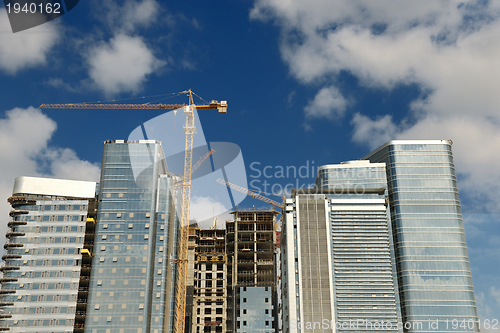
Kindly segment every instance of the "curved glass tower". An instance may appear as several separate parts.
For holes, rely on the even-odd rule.
[[[385,162],[387,166],[387,174],[390,211],[393,228],[394,247],[403,322],[411,322],[412,326],[409,332],[478,331],[477,322],[478,318],[466,245],[450,140],[421,140],[415,141],[397,140],[388,142],[363,158],[372,162]],[[451,326],[453,319],[466,325]]]

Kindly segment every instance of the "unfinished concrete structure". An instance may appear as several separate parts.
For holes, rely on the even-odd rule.
[[[194,228],[190,233],[190,243],[191,249],[190,253],[194,260],[193,270],[189,271],[193,278],[192,318],[191,331],[197,333],[204,332],[208,333],[213,332],[221,333],[226,332],[227,306],[227,288],[226,284],[227,266],[226,267],[227,257],[225,251],[225,229],[206,229]]]
[[[276,275],[277,270],[275,256],[276,232],[277,225],[276,217],[279,213],[273,210],[241,210],[233,212],[234,220],[226,223],[226,249],[228,257],[227,271],[228,289],[228,310],[227,331],[236,333],[257,332],[267,333],[277,331],[277,306]]]

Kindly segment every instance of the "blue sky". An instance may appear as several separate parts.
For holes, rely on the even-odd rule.
[[[479,311],[484,319],[500,319],[500,189],[500,111],[500,3],[485,1],[343,1],[255,0],[162,2],[153,0],[85,0],[61,18],[24,32],[12,34],[4,7],[0,9],[0,197],[9,197],[15,176],[23,175],[98,180],[103,140],[127,139],[132,130],[163,112],[149,111],[99,111],[37,110],[39,104],[108,101],[185,103],[186,97],[165,99],[168,95],[190,88],[205,99],[228,100],[228,114],[223,116],[213,111],[199,111],[207,142],[232,142],[240,145],[250,181],[258,174],[249,167],[253,162],[261,170],[266,166],[316,166],[360,158],[389,139],[452,139],[470,259]],[[272,177],[271,182],[284,185],[296,179]],[[242,206],[261,205],[259,201],[247,198]],[[0,206],[0,214],[5,217],[10,207],[5,203]],[[299,179],[304,183],[313,183],[313,177]]]

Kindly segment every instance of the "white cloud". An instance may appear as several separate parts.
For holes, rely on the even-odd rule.
[[[493,319],[498,321],[498,310],[500,310],[500,290],[494,286],[489,289],[489,294],[487,295],[483,292],[476,293],[476,299],[478,310],[479,317],[482,323],[481,328],[481,332],[488,333],[498,333],[498,325],[495,325],[495,322],[492,323]],[[496,302],[498,304],[493,304]]]
[[[348,104],[348,101],[345,99],[337,88],[333,86],[327,86],[329,87],[324,87],[318,92],[314,98],[314,100],[309,102],[309,104],[305,107],[305,111],[306,117],[317,118],[323,118],[321,117],[337,119],[343,116],[345,111]]]
[[[197,196],[193,196],[191,199],[190,209],[191,207],[190,220],[195,219],[198,223],[202,224],[198,226],[202,228],[211,227],[213,224],[213,217],[217,217],[217,228],[225,228],[225,221],[233,220],[232,215],[227,212],[228,208],[226,208],[223,204],[219,202],[215,199],[211,197]]]
[[[371,88],[389,90],[400,84],[416,84],[424,93],[410,104],[411,113],[397,118],[402,120],[395,122],[390,114],[369,117],[361,114],[354,114],[351,123],[354,127],[352,140],[373,147],[390,139],[452,139],[456,167],[461,179],[459,184],[463,193],[476,199],[481,207],[500,212],[500,192],[492,185],[499,182],[500,156],[492,152],[500,151],[500,95],[497,91],[500,84],[500,2],[431,0],[414,2],[390,0],[376,1],[367,0],[345,1],[256,0],[250,16],[255,19],[273,21],[281,28],[280,48],[283,60],[288,64],[292,75],[303,84],[323,85],[326,90],[334,83],[341,72],[347,72],[355,76],[361,85]],[[305,107],[306,117],[311,109]]]
[[[10,208],[5,199],[11,196],[15,177],[20,176],[35,176],[81,180],[98,181],[100,173],[98,165],[79,159],[73,150],[66,148],[57,148],[48,144],[57,127],[55,122],[37,109],[30,107],[26,109],[16,108],[5,113],[5,118],[0,118],[0,170],[3,170],[0,174],[0,214],[4,219],[8,214]],[[7,224],[3,222],[0,226],[0,243],[4,243],[3,237],[7,229]]]
[[[20,32],[12,33],[6,10],[0,7],[0,68],[9,74],[14,74],[20,70],[47,64],[47,58],[52,48],[60,41],[61,37],[60,29],[57,22],[51,22]]]
[[[129,33],[141,27],[147,27],[156,23],[160,11],[160,6],[156,0],[145,0],[139,1],[129,0],[119,4],[112,0],[106,0],[104,1],[95,2],[96,6],[96,17],[111,28],[113,31],[121,33]],[[102,14],[106,12],[106,16]]]
[[[500,306],[500,289],[498,289],[493,286],[490,289],[490,293],[495,300],[498,305]]]
[[[123,92],[136,92],[140,91],[148,76],[165,64],[165,62],[156,58],[141,37],[133,37],[125,35],[118,35],[111,39],[109,43],[104,43],[92,49],[89,53],[87,59],[89,66],[89,75],[98,88],[103,90],[108,95]]]
[[[353,117],[351,122],[354,127],[353,141],[369,145],[372,149],[394,138],[394,136],[397,132],[397,126],[392,122],[392,118],[390,115],[386,115],[375,120],[373,120],[366,116],[356,113]]]
[[[463,196],[467,196],[475,204],[469,204],[471,210],[474,206],[477,211],[497,212],[500,207],[500,190],[497,185],[500,181],[500,156],[494,153],[500,149],[500,129],[498,125],[487,118],[472,114],[468,116],[457,115],[453,116],[429,115],[410,126],[398,125],[393,122],[391,116],[387,115],[376,120],[372,120],[364,115],[356,114],[352,121],[354,128],[353,141],[368,145],[372,149],[391,139],[452,139],[454,143],[452,147],[455,165],[460,176],[459,187]]]

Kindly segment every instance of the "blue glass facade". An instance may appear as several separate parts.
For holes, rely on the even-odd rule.
[[[95,194],[95,183],[22,177],[16,180],[15,189],[20,182],[24,185],[24,192],[15,192],[9,201],[14,209],[10,212],[11,219],[8,223],[9,230],[6,236],[8,240],[4,246],[6,253],[3,257],[4,265],[0,267],[2,273],[0,295],[0,328],[12,332],[72,332],[76,327],[77,305],[82,293],[86,293],[80,285],[84,272],[89,270],[82,262],[82,256],[87,228],[93,228],[93,219],[88,217],[90,203],[92,207]],[[89,198],[85,198],[76,190],[72,198],[69,194],[74,186],[78,187],[83,183],[90,186]],[[57,190],[45,192],[26,191],[26,188],[34,189],[36,184],[40,182]],[[57,191],[65,187],[70,191]]]
[[[273,299],[273,287],[239,287],[240,305],[239,303],[240,313],[237,319],[239,324],[236,333],[269,333],[274,332]]]
[[[86,320],[85,331],[94,333],[109,332],[159,333],[171,331],[174,304],[175,276],[175,266],[168,262],[170,258],[176,257],[176,246],[178,223],[176,212],[174,179],[169,175],[160,142],[145,140],[136,142],[117,141],[105,143],[104,149],[99,196],[99,208],[94,248],[94,253]]]
[[[466,245],[450,142],[446,140],[433,141],[390,141],[363,158],[375,162],[385,162],[387,166],[387,174],[390,211],[393,228],[394,247],[403,321],[413,323],[410,332],[463,331],[478,332],[477,312]],[[465,320],[466,324],[457,328],[448,324],[455,319],[461,322]],[[438,326],[429,327],[429,319],[434,324],[438,319]]]

